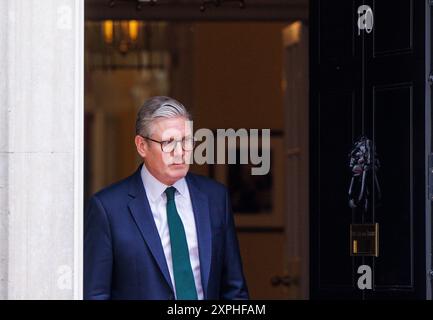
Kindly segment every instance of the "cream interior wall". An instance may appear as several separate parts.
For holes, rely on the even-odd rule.
[[[282,48],[281,31],[285,24],[279,23],[232,23],[201,23],[196,26],[194,34],[194,105],[196,120],[199,126],[210,128],[265,128],[284,129],[282,85]]]

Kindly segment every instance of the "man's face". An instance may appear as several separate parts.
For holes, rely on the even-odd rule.
[[[138,152],[143,159],[146,167],[153,176],[166,185],[171,185],[181,178],[185,177],[189,169],[189,164],[192,151],[185,151],[182,147],[181,142],[175,144],[175,149],[170,152],[164,152],[161,147],[161,144],[144,138],[140,136],[136,136],[135,141]],[[178,117],[174,118],[158,118],[152,122],[152,132],[150,138],[157,141],[171,141],[173,140],[180,141],[185,138],[192,138],[192,130],[189,120],[183,117]]]

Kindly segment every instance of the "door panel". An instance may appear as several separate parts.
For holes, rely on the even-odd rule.
[[[348,205],[347,192],[350,180],[348,173],[348,153],[354,140],[361,132],[361,98],[361,55],[359,51],[360,45],[356,41],[354,25],[356,1],[330,1],[311,1],[310,24],[312,32],[310,37],[310,170],[310,298],[360,299],[362,294],[354,289],[357,259],[350,256],[349,235],[349,225],[355,217]]]
[[[375,208],[375,220],[380,226],[380,234],[379,257],[374,260],[375,287],[383,289],[394,287],[406,287],[411,288],[413,284],[412,252],[413,244],[413,191],[411,179],[413,175],[412,164],[413,159],[411,150],[412,146],[412,85],[408,83],[392,87],[374,87],[374,137],[381,166],[377,174],[381,189],[382,198]],[[398,254],[394,253],[398,250]]]
[[[317,2],[319,13],[319,19],[318,23],[320,27],[320,33],[319,44],[320,54],[316,56],[320,59],[319,63],[325,64],[331,62],[344,60],[355,55],[354,43],[352,35],[354,31],[353,22],[353,16],[349,15],[340,16],[340,19],[333,19],[336,12],[354,12],[354,1],[326,1],[322,0]]]
[[[352,219],[350,209],[345,201],[334,201],[338,199],[346,199],[347,189],[347,173],[344,169],[347,165],[347,149],[351,146],[354,133],[354,92],[326,92],[319,95],[318,123],[319,127],[318,137],[319,142],[318,165],[319,176],[317,176],[319,209],[318,216],[321,228],[318,236],[321,248],[318,263],[320,267],[319,279],[320,287],[329,288],[336,286],[353,287],[353,267],[352,260],[348,254],[349,249],[347,245],[348,228],[342,232],[334,232],[335,226],[350,224]],[[334,188],[335,192],[331,198],[326,191]],[[335,264],[336,259],[339,263]],[[337,113],[339,117],[335,117]]]
[[[426,213],[425,200],[427,196],[425,185],[426,162],[427,154],[425,150],[425,88],[426,82],[425,59],[425,1],[403,0],[391,4],[387,1],[372,1],[368,4],[373,8],[377,24],[370,35],[364,35],[365,104],[366,124],[365,129],[375,142],[381,166],[378,172],[378,176],[383,197],[380,201],[374,198],[375,205],[367,216],[373,222],[379,223],[379,257],[367,259],[373,267],[374,281],[373,291],[366,291],[366,298],[426,298],[426,275],[425,218]]]
[[[373,36],[374,46],[374,54],[376,57],[382,55],[391,55],[396,53],[409,52],[413,51],[413,0],[407,0],[393,1],[392,4],[388,1],[373,1],[373,6],[372,7],[375,17],[378,17],[374,21],[375,23]],[[382,18],[388,16],[390,18],[384,19]]]

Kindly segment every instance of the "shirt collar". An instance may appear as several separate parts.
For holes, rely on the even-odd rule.
[[[142,181],[146,191],[146,193],[150,201],[154,202],[162,195],[169,186],[161,182],[156,178],[152,175],[146,167],[144,163],[141,170],[141,175]],[[184,177],[175,182],[172,186],[176,188],[177,192],[182,196],[186,196],[187,187],[186,182]]]

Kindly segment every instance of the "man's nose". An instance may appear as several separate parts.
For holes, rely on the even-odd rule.
[[[183,155],[182,141],[177,141],[174,149],[174,154],[175,156],[178,155],[180,156]]]

